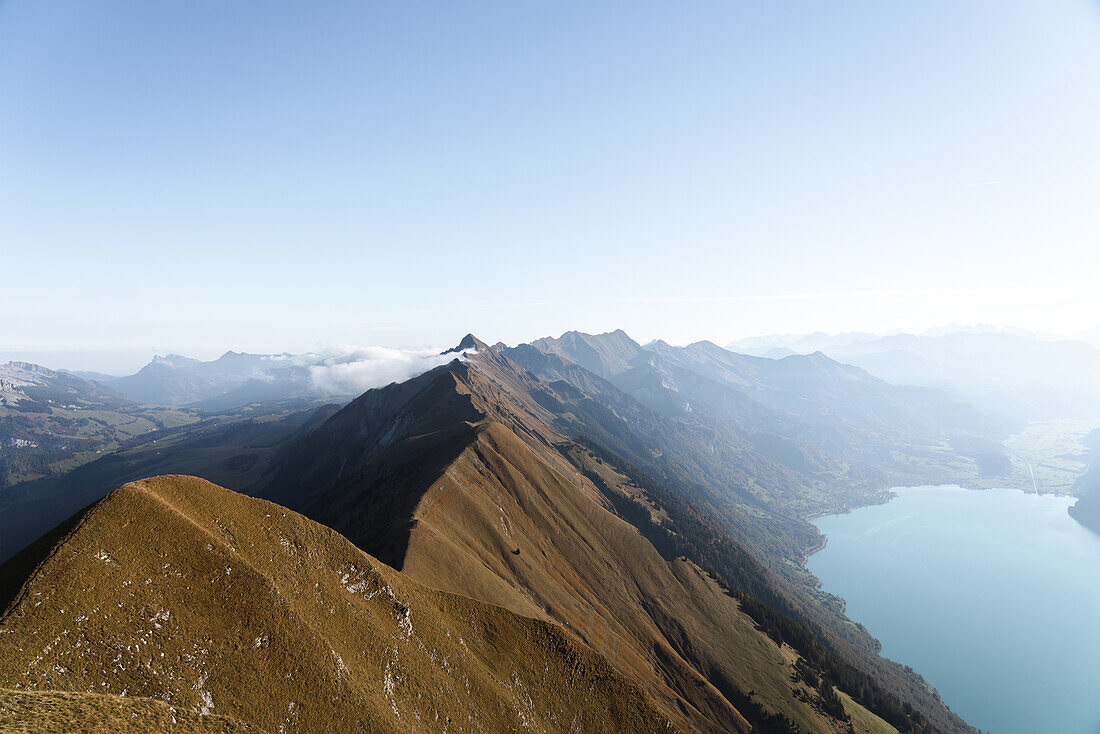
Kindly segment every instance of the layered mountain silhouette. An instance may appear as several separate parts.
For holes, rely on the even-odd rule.
[[[984,452],[982,418],[936,391],[897,388],[817,354],[785,361],[749,358],[703,343],[680,349],[657,343],[642,347],[620,331],[605,335],[570,334],[508,349],[465,337],[444,366],[304,417],[237,424],[102,458],[70,474],[66,496],[93,501],[124,482],[164,471],[203,475],[268,501],[253,500],[195,479],[177,477],[130,483],[4,564],[8,612],[0,642],[19,654],[0,673],[0,688],[19,694],[21,707],[42,706],[36,694],[58,690],[77,708],[120,695],[165,701],[197,717],[195,726],[323,731],[348,721],[368,730],[458,730],[464,715],[486,721],[485,731],[520,730],[517,710],[535,730],[570,730],[559,703],[587,718],[583,731],[907,731],[970,731],[918,676],[877,656],[877,642],[843,617],[842,603],[819,592],[800,561],[820,540],[806,516],[874,501],[900,476],[931,480],[980,462],[958,448],[962,437]],[[192,648],[158,647],[175,667],[104,665],[102,656],[78,670],[50,656],[63,641],[76,660],[126,637],[129,624],[153,640],[171,599],[174,625],[195,593],[198,607],[179,632],[182,645],[218,643],[219,668],[282,681],[270,691],[246,691],[242,682],[202,675]],[[479,641],[481,653],[441,679],[426,645],[454,663],[465,649],[438,628]],[[106,621],[78,648],[61,631],[89,605]],[[292,632],[259,668],[246,643],[264,637],[276,647],[254,624]],[[431,625],[435,637],[373,644],[402,631],[402,608]],[[359,583],[350,563],[372,584],[364,601],[340,585]],[[128,537],[134,555],[130,566],[112,549]],[[591,708],[570,699],[578,686],[592,692]],[[381,604],[379,580],[401,603]],[[313,692],[301,692],[294,680],[323,681]],[[451,687],[457,675],[472,683],[466,692]],[[128,573],[157,562],[163,573]],[[530,689],[542,669],[543,698]],[[157,587],[159,596],[147,597],[137,584]],[[203,552],[186,555],[198,537]]]
[[[430,351],[377,348],[343,348],[314,353],[253,354],[229,351],[215,360],[203,361],[178,355],[158,356],[136,373],[122,377],[102,377],[101,382],[134,400],[145,404],[183,406],[208,413],[234,410],[245,406],[297,399],[314,399],[349,400],[368,387],[400,381],[445,361],[442,355]],[[420,367],[424,359],[430,363]]]
[[[317,427],[293,440],[281,451],[264,481],[248,490],[295,509],[339,531],[365,550],[427,585],[461,593],[565,626],[635,679],[676,723],[697,730],[729,730],[741,719],[767,721],[769,716],[809,731],[822,730],[824,668],[857,679],[885,714],[901,712],[899,703],[840,656],[814,643],[807,655],[819,655],[810,705],[789,685],[795,670],[783,667],[730,594],[699,568],[716,560],[725,566],[719,577],[784,609],[772,630],[788,624],[814,639],[788,612],[816,625],[812,614],[721,525],[708,525],[679,494],[641,485],[618,468],[620,459],[602,455],[576,438],[582,430],[618,436],[637,455],[699,441],[708,455],[728,436],[703,436],[704,429],[657,414],[581,365],[530,347],[521,351],[574,373],[574,380],[536,377],[537,365],[525,369],[499,349],[467,337],[463,358],[402,384],[368,392]],[[777,483],[798,481],[731,435],[722,450],[726,477],[751,484],[755,467],[765,467]],[[901,681],[946,730],[966,729],[916,680]],[[932,725],[920,714],[897,722],[913,731]],[[799,522],[771,508],[772,521],[794,527]],[[750,527],[756,518],[742,511],[739,518]],[[723,549],[715,559],[702,547]]]
[[[256,402],[305,396],[313,393],[308,366],[297,362],[288,355],[251,354],[230,351],[215,360],[203,361],[179,355],[158,356],[135,374],[112,379],[107,383],[111,388],[138,402],[161,405],[188,405],[205,410],[222,410]]]
[[[802,556],[818,543],[818,534],[803,518],[883,500],[885,486],[953,481],[963,476],[983,476],[1011,470],[1003,448],[985,437],[990,427],[971,409],[934,390],[889,385],[863,371],[818,355],[772,360],[735,354],[705,342],[678,349],[658,342],[644,349],[621,331],[597,336],[570,332],[557,339],[544,339],[501,352],[543,380],[577,390],[559,390],[564,409],[556,411],[555,424],[565,433],[608,450],[718,514],[763,559],[775,559],[773,571],[797,576]]]
[[[605,378],[652,409],[688,415],[701,412],[752,434],[779,433],[819,447],[891,468],[889,449],[901,443],[910,450],[920,443],[932,446],[952,434],[989,432],[993,426],[969,405],[951,400],[945,393],[932,389],[898,386],[887,383],[858,368],[836,362],[820,352],[777,359],[759,358],[727,351],[709,342],[699,342],[680,348],[658,341],[642,347],[621,331],[595,336],[570,332],[557,339],[540,339],[530,345],[541,352],[559,355]],[[523,347],[514,352],[522,359]]]
[[[730,344],[730,350],[774,357],[779,349],[802,354],[819,350],[847,364],[856,365],[892,383],[919,385],[944,389],[954,397],[972,403],[1014,431],[1032,421],[1075,416],[1094,418],[1100,414],[1100,394],[1095,376],[1100,368],[1100,352],[1091,332],[1080,333],[1076,339],[1047,338],[1016,330],[1000,330],[985,325],[971,328],[953,327],[922,334],[814,334],[798,337],[763,337]]]

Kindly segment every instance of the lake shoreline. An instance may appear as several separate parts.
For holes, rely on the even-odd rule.
[[[1100,701],[1090,710],[1091,696],[1080,691],[1100,689],[1100,674],[1085,653],[1100,648],[1100,631],[1093,621],[1100,616],[1100,580],[1093,571],[1100,563],[1100,539],[1071,518],[1065,509],[1076,500],[1070,495],[1027,491],[1014,487],[974,487],[954,484],[893,487],[888,501],[811,519],[823,539],[807,557],[805,569],[817,579],[822,592],[843,600],[845,617],[866,629],[882,643],[882,656],[913,668],[938,691],[951,708],[973,725],[998,734],[1030,734],[1035,731],[1093,734],[1100,723]],[[1050,626],[1048,608],[1061,611],[1061,624]],[[1030,693],[1036,685],[1046,692],[1039,700]],[[1056,718],[1048,720],[1053,705]]]

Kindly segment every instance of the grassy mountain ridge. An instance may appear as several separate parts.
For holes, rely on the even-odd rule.
[[[604,456],[635,484],[646,488],[639,499],[644,506],[682,507],[681,528],[670,527],[695,542],[675,545],[683,553],[737,582],[744,555],[721,538],[729,536],[779,577],[764,585],[735,587],[766,599],[811,631],[811,636],[894,695],[914,704],[936,729],[965,731],[966,725],[947,710],[936,693],[917,675],[878,656],[879,643],[844,617],[842,600],[823,594],[802,563],[805,554],[817,546],[821,537],[805,519],[810,514],[839,510],[880,500],[889,484],[909,476],[927,481],[936,477],[953,478],[963,473],[964,460],[946,451],[930,472],[918,465],[910,475],[890,475],[884,470],[863,466],[861,484],[815,483],[753,450],[735,424],[716,423],[701,411],[692,416],[658,412],[560,353],[546,353],[525,345],[503,351],[543,378],[554,397],[544,397],[541,404],[552,414],[555,428],[600,456]],[[852,460],[852,468],[860,472],[861,463]],[[909,453],[907,461],[913,461],[920,453]],[[624,344],[621,334],[613,342]]]
[[[54,536],[3,565],[1,577],[24,582],[0,619],[0,687],[16,690],[87,692],[158,699],[188,712],[221,714],[271,732],[519,730],[666,731],[669,727],[638,688],[556,625],[521,617],[503,609],[423,587],[363,553],[333,531],[276,505],[239,495],[194,478],[169,476],[128,484],[77,517]]]
[[[828,596],[824,604],[770,573],[733,538],[720,522],[618,457],[584,441],[566,448],[567,455],[609,498],[620,515],[630,520],[665,558],[684,557],[692,559],[721,583],[774,641],[791,646],[817,673],[845,690],[856,691],[855,698],[901,731],[943,730],[967,731],[965,724],[948,712],[936,692],[917,674],[879,656],[879,645],[862,627],[846,621],[842,601]],[[918,702],[915,711],[907,702]]]
[[[311,420],[330,415],[334,407],[323,408],[306,407],[307,403],[291,401],[244,408],[182,425],[154,430],[126,439],[117,451],[103,454],[63,474],[25,482],[0,490],[0,561],[4,560],[81,508],[101,498],[122,484],[145,477],[171,473],[195,474],[233,489],[242,489],[255,481],[279,445]]]
[[[225,717],[182,710],[156,699],[67,691],[21,691],[0,689],[0,730],[8,734],[94,734],[102,731],[117,734],[240,734],[247,732],[263,734],[262,729]]]
[[[635,396],[568,358],[529,347],[491,348],[469,336],[453,362],[411,380],[367,393],[340,410],[333,408],[300,423],[294,438],[283,428],[254,435],[255,427],[232,428],[241,435],[191,436],[162,451],[148,447],[90,465],[85,487],[163,471],[212,472],[338,530],[361,548],[426,585],[471,597],[564,627],[642,687],[659,711],[682,727],[699,730],[830,731],[869,730],[875,714],[908,731],[966,731],[919,678],[877,657],[876,642],[844,619],[839,602],[807,586],[801,556],[819,537],[803,518],[810,509],[865,503],[879,497],[887,474],[847,456],[842,462],[810,440],[763,446],[762,440],[812,422],[721,382],[643,350],[622,333],[604,353],[636,375],[649,394]],[[860,479],[855,494],[835,495],[836,476]],[[708,406],[729,403],[742,417],[735,421]],[[748,422],[766,430],[744,430]]]
[[[669,712],[679,708],[691,729],[725,730],[733,726],[732,711],[768,727],[768,716],[782,717],[807,731],[832,730],[820,690],[791,687],[795,671],[773,657],[781,651],[738,610],[735,601],[693,564],[663,558],[632,524],[623,521],[597,486],[563,454],[569,439],[550,426],[560,402],[556,384],[539,379],[479,341],[475,353],[404,385],[369,392],[298,442],[289,444],[266,481],[252,490],[285,502],[311,516],[329,519],[363,543],[387,542],[381,553],[405,548],[393,564],[428,585],[466,594],[564,624],[634,678]],[[396,529],[405,529],[402,542],[380,541],[377,533],[356,534],[355,508],[364,518],[378,505],[391,509],[388,484],[396,476],[417,501]],[[339,466],[322,493],[312,486],[297,506],[290,475],[319,476]],[[452,416],[420,416],[411,406],[419,403],[451,406]],[[375,424],[377,430],[360,432],[356,451],[349,428]],[[730,636],[743,641],[729,648]],[[774,665],[787,672],[776,678]]]

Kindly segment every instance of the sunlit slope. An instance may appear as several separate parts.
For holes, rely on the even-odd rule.
[[[261,729],[214,714],[204,715],[180,709],[158,700],[106,694],[53,691],[19,691],[0,689],[0,730],[6,734],[152,734],[229,734],[262,733]]]
[[[848,725],[822,712],[819,693],[793,681],[793,663],[706,574],[685,560],[665,560],[631,524],[616,516],[598,488],[563,455],[563,447],[571,444],[542,418],[551,416],[538,404],[544,388],[538,380],[481,343],[473,341],[468,358],[401,385],[368,392],[286,450],[266,485],[256,489],[334,527],[427,585],[505,606],[519,613],[560,623],[609,659],[619,671],[639,683],[669,717],[685,728],[701,731],[747,731],[756,726],[800,727],[803,731],[846,731]]]
[[[224,715],[271,732],[390,731],[667,731],[668,723],[634,684],[555,624],[525,618],[495,606],[423,587],[362,552],[334,531],[276,505],[242,496],[195,478],[172,476],[131,483],[116,491],[61,531],[26,550],[1,567],[3,580],[26,579],[17,593],[9,583],[2,600],[8,608],[0,624],[0,688],[84,692],[155,698],[187,712]]]
[[[415,515],[403,572],[428,585],[497,603],[525,614],[558,621],[608,658],[622,672],[637,680],[673,716],[680,715],[684,724],[698,730],[745,730],[745,718],[756,718],[748,693],[765,711],[780,713],[806,731],[834,731],[835,725],[809,702],[799,700],[791,680],[792,666],[779,649],[706,574],[688,560],[665,561],[635,528],[611,513],[590,481],[551,454],[540,455],[500,423],[490,422],[479,432],[476,440],[426,493]]]

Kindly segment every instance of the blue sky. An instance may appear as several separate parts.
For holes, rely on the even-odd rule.
[[[509,343],[571,329],[625,329],[640,338],[719,341],[775,331],[920,329],[953,321],[981,321],[1068,333],[1100,323],[1100,206],[1100,11],[1095,1],[1063,0],[550,3],[111,2],[6,0],[0,8],[0,356],[53,350],[147,352],[295,351],[336,344],[448,345],[467,331]]]

